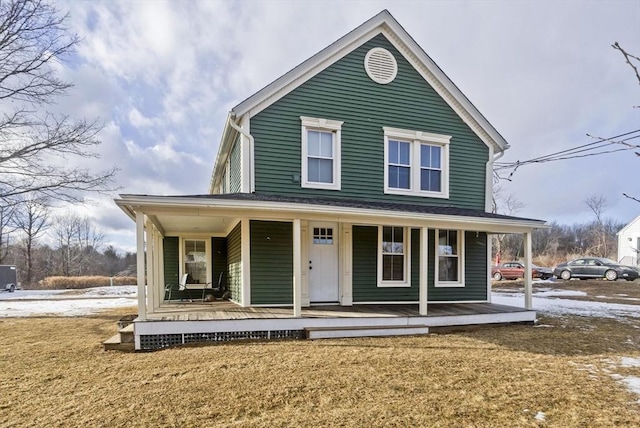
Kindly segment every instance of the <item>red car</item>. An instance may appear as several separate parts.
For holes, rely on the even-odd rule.
[[[519,262],[508,262],[492,267],[491,275],[494,280],[498,281],[504,279],[518,279],[524,277],[524,265]],[[549,279],[553,277],[553,273],[551,269],[537,266],[532,264],[532,278]]]

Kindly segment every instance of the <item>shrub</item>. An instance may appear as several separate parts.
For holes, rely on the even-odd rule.
[[[105,286],[111,285],[111,277],[105,276],[81,276],[75,277],[53,276],[39,281],[38,285],[40,289],[80,289]],[[135,285],[137,282],[137,277],[113,277],[113,285]]]

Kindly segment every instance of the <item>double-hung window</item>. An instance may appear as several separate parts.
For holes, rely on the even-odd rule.
[[[436,246],[437,262],[435,268],[436,286],[445,287],[464,287],[464,231],[456,230],[440,229],[436,231]]]
[[[394,128],[384,127],[384,156],[385,162],[384,181],[384,192],[390,194],[396,194],[445,198],[449,197],[448,168],[448,160],[450,136]]]
[[[210,267],[208,262],[210,250],[210,240],[204,239],[182,239],[182,252],[181,256],[182,264],[181,274],[188,274],[187,284],[204,284],[209,282],[210,273],[209,271]]]
[[[304,117],[300,117],[302,125],[301,138],[301,187],[340,190],[341,170],[341,127],[343,122],[327,119]]]
[[[379,238],[378,263],[378,287],[410,287],[410,236],[408,228],[395,226],[379,226],[378,233]]]

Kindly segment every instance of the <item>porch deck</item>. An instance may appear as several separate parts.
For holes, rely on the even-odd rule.
[[[215,342],[243,339],[350,337],[385,335],[424,334],[435,328],[488,324],[535,322],[537,312],[523,308],[487,303],[432,303],[428,305],[428,316],[419,315],[419,304],[378,305],[374,304],[346,306],[331,305],[302,308],[302,317],[294,319],[291,307],[241,307],[229,301],[210,302],[178,302],[164,305],[154,313],[147,314],[147,319],[134,321],[135,341],[135,350],[148,350],[192,343]]]
[[[292,309],[288,307],[241,307],[229,301],[217,301],[204,303],[186,302],[168,304],[162,307],[161,312],[147,315],[149,320],[166,321],[235,320],[254,319],[281,319],[292,318]],[[302,308],[302,318],[382,318],[405,317],[421,317],[418,304],[356,304],[352,306],[325,305]],[[531,312],[523,308],[489,303],[429,303],[426,318],[463,316],[468,315],[484,315],[506,313]]]

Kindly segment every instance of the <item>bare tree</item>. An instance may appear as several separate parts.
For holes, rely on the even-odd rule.
[[[57,243],[57,252],[59,259],[59,271],[63,276],[82,275],[92,270],[99,249],[103,244],[105,239],[104,233],[91,224],[90,219],[71,212],[67,212],[56,218],[52,227]]]
[[[26,265],[24,269],[24,280],[27,284],[31,284],[33,279],[34,265],[34,249],[37,243],[38,238],[48,229],[49,209],[45,200],[26,199],[21,205],[22,209],[18,209],[14,222],[19,230],[23,233],[22,245],[23,254]]]
[[[640,58],[629,53],[625,49],[620,46],[618,42],[616,42],[611,46],[620,52],[624,57],[627,64],[631,67],[634,72],[639,84],[640,84],[640,74],[637,63],[640,65]]]
[[[0,265],[9,254],[10,238],[14,231],[15,233],[15,226],[13,221],[16,211],[15,205],[10,205],[0,204]]]
[[[64,115],[57,115],[46,111],[46,106],[55,102],[58,97],[67,93],[73,84],[61,80],[56,76],[55,66],[72,52],[78,41],[77,36],[71,34],[65,24],[67,16],[60,15],[53,6],[42,0],[8,0],[0,3],[0,200],[7,201],[14,197],[30,194],[68,201],[78,201],[82,191],[109,191],[116,168],[95,172],[85,168],[70,166],[69,158],[78,157],[83,158],[98,157],[93,151],[100,142],[97,138],[99,128],[95,122],[75,121]]]
[[[493,236],[492,246],[494,255],[499,255],[499,258],[517,258],[520,254],[522,243],[522,236],[515,234],[497,234]],[[500,186],[495,186],[492,201],[492,212],[512,216],[517,214],[525,206],[513,193],[505,194],[503,190]]]
[[[595,221],[587,231],[587,234],[593,236],[592,241],[592,245],[589,252],[595,255],[603,257],[609,257],[609,248],[607,236],[608,236],[605,223],[604,212],[609,203],[603,195],[590,195],[585,199],[584,203],[593,213],[595,217]]]

